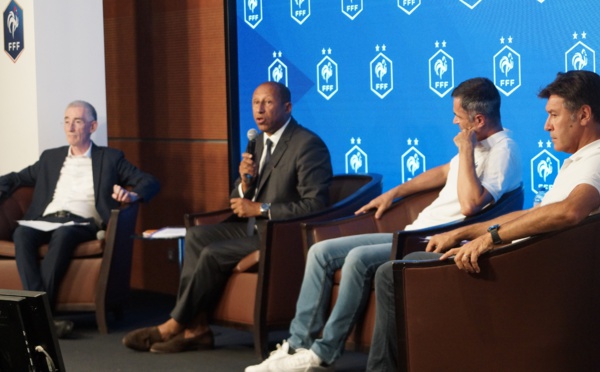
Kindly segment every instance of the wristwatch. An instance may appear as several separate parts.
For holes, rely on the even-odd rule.
[[[269,217],[269,212],[271,204],[272,203],[262,203],[260,208],[260,212],[263,217]]]
[[[502,244],[503,242],[498,233],[500,226],[499,224],[495,224],[495,225],[490,226],[487,231],[490,233],[494,244],[497,245]]]

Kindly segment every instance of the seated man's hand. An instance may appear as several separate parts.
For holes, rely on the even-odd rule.
[[[355,215],[363,214],[372,209],[376,209],[375,218],[378,219],[382,216],[385,210],[387,210],[393,201],[393,196],[390,195],[390,193],[385,193],[372,200],[367,204],[355,212]]]
[[[484,253],[493,249],[493,243],[490,234],[485,234],[465,244],[461,247],[452,249],[448,251],[440,257],[440,261],[446,259],[454,255],[455,262],[459,269],[463,270],[470,273],[480,273],[480,268],[478,264],[478,257]]]
[[[126,189],[118,185],[114,185],[113,187],[113,191],[112,198],[122,203],[128,203],[136,201],[139,199],[139,195],[134,192],[127,191]]]
[[[260,207],[261,203],[255,202],[245,198],[234,198],[230,200],[230,206],[233,212],[239,217],[245,218],[250,217],[259,216],[261,215],[260,211]]]
[[[437,234],[431,237],[426,247],[425,251],[428,252],[442,253],[452,248],[459,246],[459,240],[457,240],[452,232],[447,232],[445,233]]]

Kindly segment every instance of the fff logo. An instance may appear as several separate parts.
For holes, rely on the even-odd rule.
[[[587,70],[595,72],[596,70],[595,55],[595,51],[579,40],[578,42],[565,53],[565,71],[574,70]]]
[[[291,17],[298,23],[301,25],[310,17],[310,0],[290,0]]]
[[[244,0],[244,20],[252,29],[256,28],[263,18],[263,13],[262,0]]]
[[[560,163],[558,159],[547,150],[543,150],[531,159],[531,189],[535,194],[542,186],[547,190],[551,189],[559,169]]]
[[[454,88],[454,62],[452,57],[444,51],[440,49],[429,60],[429,86],[431,90],[435,92],[438,96],[443,97]]]
[[[325,99],[329,100],[332,96],[336,94],[338,90],[338,66],[336,62],[328,56],[326,56],[318,63],[317,68],[317,90]]]
[[[493,58],[494,68],[494,83],[499,90],[507,96],[509,96],[517,89],[521,86],[521,59],[520,54],[508,46],[504,46]]]
[[[286,86],[288,86],[288,68],[277,56],[281,57],[282,53],[280,52],[278,53],[274,52],[273,54],[276,58],[271,64],[268,68],[268,81],[272,81],[284,84]]]
[[[426,170],[426,159],[424,155],[418,150],[413,146],[403,154],[401,158],[402,166],[402,181],[403,183],[412,179],[416,176],[422,173]]]
[[[352,138],[350,143],[354,145],[345,155],[345,168],[346,174],[353,173],[355,174],[360,173],[368,173],[368,155],[358,146],[362,143],[360,138],[356,139]]]
[[[398,0],[397,2],[397,6],[401,9],[407,14],[409,15],[421,5],[421,0]]]
[[[387,56],[380,52],[370,63],[370,83],[371,91],[373,92],[382,99],[393,90],[393,62]]]
[[[356,2],[353,0],[342,0],[341,5],[341,9],[342,13],[352,20],[353,20],[362,12],[363,8],[363,0],[356,0]]]
[[[23,13],[22,9],[15,1],[11,1],[8,5],[3,14],[4,26],[4,46],[5,52],[9,55],[13,62],[16,62],[24,48],[23,17]]]

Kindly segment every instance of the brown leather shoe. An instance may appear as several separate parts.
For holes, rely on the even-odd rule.
[[[127,347],[139,351],[149,351],[153,344],[161,342],[162,338],[157,326],[151,327],[141,328],[130,332],[122,339],[122,343]]]
[[[212,332],[210,330],[198,336],[190,338],[184,338],[184,331],[168,341],[155,343],[151,346],[150,351],[154,353],[177,353],[187,351],[205,350],[214,348],[214,337]]]

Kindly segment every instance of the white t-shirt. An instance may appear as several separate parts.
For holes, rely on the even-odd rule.
[[[504,193],[514,190],[521,185],[522,177],[521,156],[516,142],[511,138],[508,130],[504,129],[479,142],[474,150],[474,158],[477,177],[481,182],[482,186],[489,192],[496,202]],[[405,230],[411,230],[425,228],[466,218],[460,211],[460,205],[458,197],[458,178],[459,158],[458,154],[450,161],[450,168],[446,182],[438,197],[427,207],[423,210],[412,224],[406,226]]]
[[[545,195],[540,205],[544,205],[565,200],[577,185],[582,184],[588,184],[596,188],[600,194],[600,140],[596,140],[580,149],[564,161],[552,187]]]

